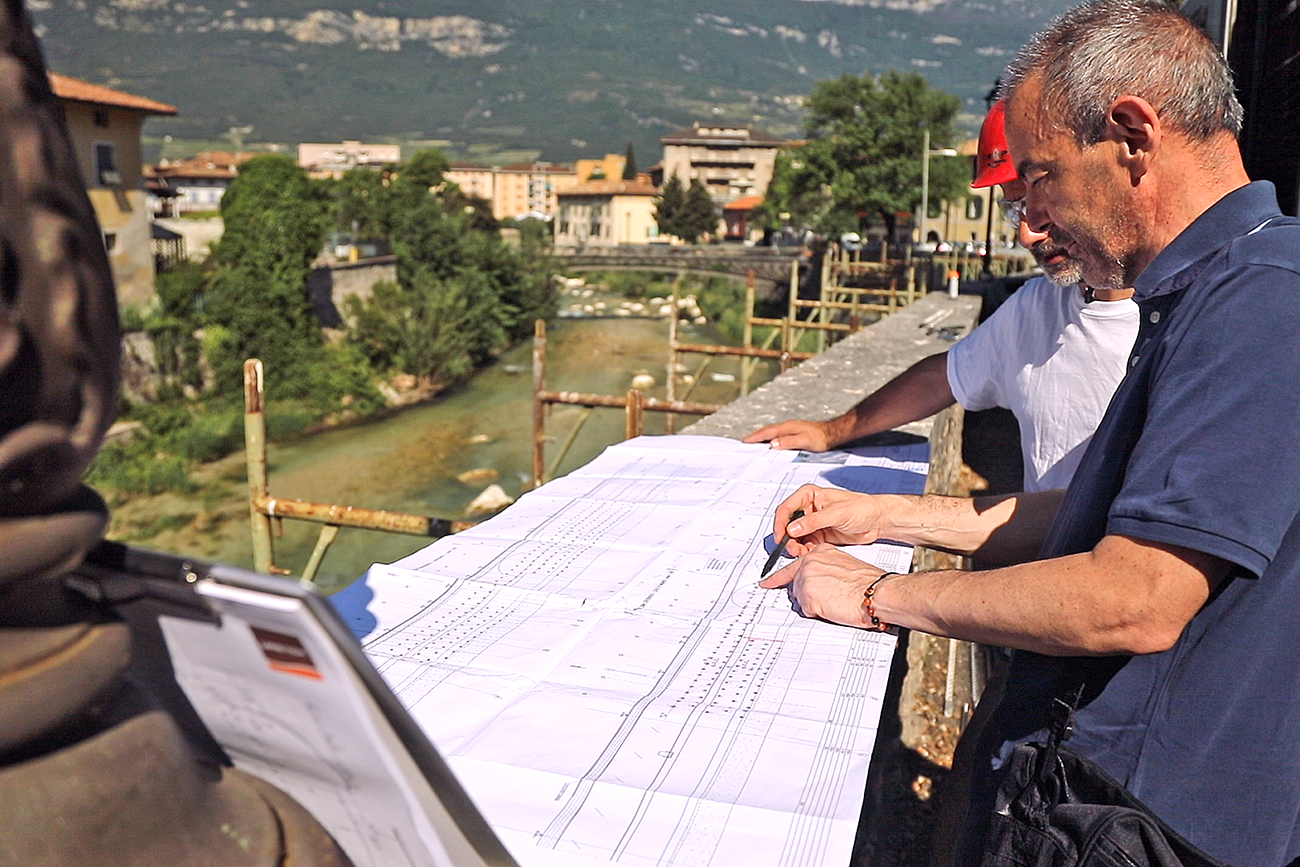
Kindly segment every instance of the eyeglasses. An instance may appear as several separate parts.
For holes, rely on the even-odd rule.
[[[1024,197],[1016,199],[999,198],[998,204],[1005,218],[1009,224],[1018,229],[1025,217],[1026,209],[1026,200]]]

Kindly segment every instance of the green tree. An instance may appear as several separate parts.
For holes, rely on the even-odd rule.
[[[391,192],[388,182],[391,169],[381,173],[369,168],[359,167],[350,170],[344,174],[332,191],[337,203],[336,207],[337,213],[336,225],[339,230],[353,235],[354,239],[377,239],[386,237],[390,228],[392,211]]]
[[[712,235],[717,230],[718,216],[717,209],[706,187],[700,179],[694,178],[687,190],[679,224],[679,234],[687,243],[696,244],[702,236]]]
[[[321,186],[313,183],[288,155],[267,155],[245,162],[222,198],[223,236],[213,249],[214,268],[206,279],[201,303],[204,319],[225,329],[224,354],[210,359],[220,390],[238,389],[243,377],[239,372],[245,357],[259,357],[286,382],[305,383],[305,378],[296,375],[311,358],[310,350],[321,346],[320,328],[308,294],[307,279],[313,261],[321,250],[330,217],[330,205]]]
[[[513,341],[531,331],[533,318],[554,313],[555,290],[543,267],[546,250],[533,231],[522,237],[518,251],[505,244],[488,203],[442,181],[448,163],[438,151],[419,152],[395,173],[391,183],[393,207],[389,240],[397,261],[397,283],[376,288],[370,300],[349,299],[350,336],[376,369],[401,371],[422,377],[453,381],[468,375],[476,366],[492,358]]]
[[[686,206],[686,191],[677,173],[673,173],[662,187],[655,209],[655,220],[660,232],[665,235],[682,236],[681,218]]]
[[[427,149],[416,152],[402,167],[400,176],[405,183],[431,191],[443,183],[445,174],[450,168],[450,164],[445,155],[438,149]]]
[[[932,89],[920,74],[889,71],[878,77],[849,75],[816,84],[806,104],[807,143],[780,153],[762,210],[764,224],[773,228],[786,223],[810,228],[824,236],[859,230],[862,220],[878,217],[893,237],[897,213],[916,210],[920,197],[923,132],[929,129],[931,150],[951,146],[958,135],[953,121],[961,103],[957,97]],[[969,179],[969,167],[964,159],[931,158],[930,194],[933,202],[958,196]]]
[[[636,160],[632,143],[628,142],[626,149],[625,162],[622,177],[625,180],[636,180],[638,172]]]

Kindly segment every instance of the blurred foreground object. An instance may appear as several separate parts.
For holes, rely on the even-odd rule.
[[[65,589],[61,578],[99,542],[108,520],[103,500],[79,483],[115,413],[118,398],[119,336],[115,298],[105,249],[27,16],[18,0],[5,0],[0,22],[0,675],[0,864],[42,865],[82,864],[343,865],[349,862],[322,827],[285,794],[230,767],[225,755],[175,700],[163,707],[170,676],[162,646],[134,647],[126,623]]]

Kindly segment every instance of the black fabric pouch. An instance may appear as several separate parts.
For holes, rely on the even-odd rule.
[[[1017,745],[1004,770],[986,837],[981,867],[1229,867],[1189,843],[1094,763],[1060,744],[1068,735],[1074,707],[1058,700],[1053,710],[1054,721],[1048,742]]]

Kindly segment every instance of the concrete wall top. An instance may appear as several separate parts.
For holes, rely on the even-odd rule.
[[[946,350],[977,325],[981,302],[980,296],[963,295],[953,299],[945,293],[932,293],[831,346],[828,350],[803,362],[748,395],[680,431],[685,434],[742,437],[762,425],[793,418],[821,420],[836,417],[922,358]],[[898,429],[929,438],[931,418]]]

